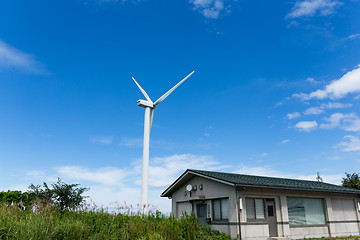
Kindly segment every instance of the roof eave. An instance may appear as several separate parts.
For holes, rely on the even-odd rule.
[[[298,188],[285,187],[267,186],[254,185],[240,184],[235,184],[235,187],[246,187],[261,188],[274,189],[291,190],[303,191],[320,192],[338,193],[351,194],[360,195],[360,192],[343,191],[333,190],[310,189]]]

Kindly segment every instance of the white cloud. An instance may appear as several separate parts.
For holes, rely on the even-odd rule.
[[[347,131],[360,131],[360,118],[354,113],[345,114],[341,113],[335,113],[331,115],[330,116],[330,117],[324,119],[329,123],[326,123],[320,124],[320,128],[327,129],[332,129],[336,127],[339,127]]]
[[[323,109],[338,109],[350,107],[353,105],[351,104],[347,104],[336,102],[330,102],[322,104],[318,107],[314,107],[308,108],[308,109],[304,111],[304,115],[316,115],[324,113],[326,111]]]
[[[0,70],[4,70],[13,69],[17,70],[21,72],[29,73],[34,74],[47,74],[47,70],[45,68],[41,63],[36,60],[34,56],[23,52],[7,44],[0,40]]]
[[[99,206],[109,206],[111,202],[113,207],[117,207],[113,204],[117,201],[117,205],[124,205],[124,201],[135,206],[140,203],[141,183],[142,165],[142,161],[139,160],[132,163],[131,167],[127,168],[118,168],[114,167],[91,169],[79,166],[64,166],[56,168],[56,174],[65,179],[90,182],[95,184],[89,186],[91,190],[86,194]],[[150,159],[149,174],[149,203],[164,212],[170,212],[171,204],[169,200],[159,197],[162,191],[181,175],[185,170],[189,168],[207,170],[221,170],[230,167],[224,165],[219,162],[214,160],[212,156],[206,155],[182,154],[177,154],[165,157],[156,157]]]
[[[193,10],[199,11],[204,17],[214,19],[218,19],[221,13],[225,11],[229,11],[229,7],[231,6],[224,6],[224,1],[222,0],[189,0],[189,3],[193,4]]]
[[[106,144],[107,145],[112,143],[113,139],[113,137],[107,136],[102,136],[100,137],[95,137],[91,138],[91,142],[96,143]]]
[[[348,141],[341,142],[336,146],[342,148],[342,150],[346,152],[355,151],[360,151],[360,139],[357,137],[350,135],[348,135],[343,138],[350,140]]]
[[[308,82],[312,84],[316,85],[321,83],[321,81],[317,81],[313,78],[310,77],[306,79],[306,82]]]
[[[309,108],[306,110],[304,112],[305,115],[316,115],[324,113],[324,110],[322,108],[318,107],[313,107]]]
[[[286,173],[275,170],[272,168],[268,166],[262,167],[251,167],[243,165],[241,165],[238,169],[233,172],[236,173],[250,175],[265,176],[274,177],[285,178],[298,179],[316,181],[317,174],[311,175],[300,175],[300,176],[296,174]],[[322,177],[324,182],[340,185],[343,175],[339,174],[332,174],[322,175],[321,173],[321,177]]]
[[[292,112],[294,113],[289,113],[288,112],[287,117],[289,120],[297,118],[301,116],[302,115],[298,112]]]
[[[294,177],[294,175],[277,171],[268,166],[256,167],[252,167],[244,165],[239,165],[241,166],[235,167],[236,170],[232,172],[234,173],[250,175],[265,176],[275,177],[288,178]]]
[[[303,100],[308,100],[316,98],[317,99],[324,99],[328,98],[333,99],[337,99],[342,98],[349,94],[356,94],[360,93],[360,65],[353,70],[348,72],[339,79],[333,81],[322,89],[317,90],[309,94],[302,93],[294,94],[293,93],[293,97],[299,98]]]
[[[123,167],[92,168],[92,169],[80,166],[62,166],[55,168],[55,172],[52,170],[29,170],[27,176],[47,176],[45,180],[53,178],[52,182],[57,180],[53,176],[59,176],[63,181],[73,183],[73,182],[80,183],[82,187],[89,187],[90,191],[85,193],[91,198],[87,201],[93,200],[97,206],[106,206],[110,211],[120,207],[124,207],[126,201],[127,206],[132,206],[133,211],[138,211],[137,203],[140,204],[141,186],[141,161],[135,161],[131,166]],[[212,156],[208,155],[179,154],[163,157],[157,157],[150,159],[149,192],[149,203],[157,209],[159,209],[163,212],[168,213],[171,211],[171,201],[165,198],[160,197],[161,193],[188,168],[214,171],[231,172],[252,175],[307,179],[315,180],[316,176],[302,176],[278,171],[269,166],[249,166],[241,164],[236,166],[230,165],[225,165],[218,161],[214,160]],[[27,190],[26,186],[20,183],[6,189],[22,189]],[[324,181],[331,182],[335,179],[334,175],[322,175]]]
[[[341,174],[324,174],[326,175],[320,174],[320,176],[323,180],[323,182],[339,185],[341,184],[342,178],[345,177]],[[305,175],[296,177],[296,179],[306,180],[315,181],[317,180],[317,174],[312,174],[314,175]]]
[[[112,167],[100,168],[95,170],[91,170],[80,166],[63,166],[55,168],[56,172],[66,178],[71,179],[78,180],[82,180],[99,183],[107,185],[118,185],[122,183],[127,176],[131,174],[131,171],[126,170]]]
[[[336,8],[342,5],[343,3],[339,1],[335,0],[304,0],[302,1],[296,1],[294,6],[291,11],[287,16],[289,18],[311,17],[316,15],[325,16],[332,14]]]
[[[360,38],[360,33],[356,34],[353,34],[348,36],[346,39],[353,39]]]
[[[149,182],[150,185],[156,187],[163,187],[167,186],[180,176],[181,173],[188,169],[217,170],[225,168],[227,166],[221,165],[218,161],[213,160],[212,156],[204,155],[182,154],[177,155],[173,155],[168,157],[157,157],[152,159],[149,170],[150,173]],[[140,172],[141,168],[138,168],[139,173]]]
[[[285,144],[290,142],[290,140],[289,139],[285,139],[281,141],[281,144]]]
[[[321,108],[326,109],[338,109],[350,107],[353,105],[349,103],[347,104],[336,102],[329,102],[325,104],[321,104]]]
[[[317,128],[318,124],[315,120],[313,121],[301,121],[296,124],[295,127],[296,128],[303,131],[309,132]]]

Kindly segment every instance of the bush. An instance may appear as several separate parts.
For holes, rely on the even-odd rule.
[[[32,196],[32,199],[35,199],[46,205],[50,205],[58,207],[62,211],[69,210],[73,210],[78,207],[84,202],[85,196],[82,194],[90,189],[79,187],[80,184],[69,184],[62,182],[59,177],[57,182],[51,185],[52,190],[45,181],[43,184],[43,188],[41,185],[36,185],[30,184],[28,193]]]
[[[24,208],[30,207],[34,199],[33,198],[31,194],[25,192],[25,193],[20,192],[22,191],[10,191],[10,190],[6,192],[0,192],[0,203],[7,205],[15,205],[17,206],[26,209]]]

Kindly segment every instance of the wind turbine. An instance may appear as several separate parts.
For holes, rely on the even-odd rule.
[[[145,108],[144,130],[143,149],[143,155],[142,178],[141,204],[142,214],[146,214],[148,210],[148,188],[149,166],[149,147],[150,135],[153,119],[155,107],[172,93],[175,89],[179,86],[195,72],[193,71],[183,79],[163,95],[158,99],[154,103],[150,98],[146,92],[138,83],[132,76],[132,78],[135,83],[143,94],[146,100],[139,99],[137,102],[137,105]]]

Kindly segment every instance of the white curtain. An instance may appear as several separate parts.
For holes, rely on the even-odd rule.
[[[221,211],[222,219],[228,219],[229,213],[228,203],[228,199],[221,199]]]
[[[214,200],[213,204],[214,210],[214,219],[221,219],[221,211],[220,204],[221,204],[220,200]]]
[[[255,210],[254,199],[250,198],[246,198],[246,214],[248,219],[255,219]]]
[[[256,219],[263,219],[265,218],[264,207],[264,200],[262,199],[255,199],[255,207],[256,215]]]
[[[325,220],[323,204],[323,200],[321,199],[304,199],[305,212],[306,220],[306,224],[308,225],[325,224]]]
[[[313,198],[303,198],[287,197],[289,221],[290,225],[318,225],[325,224],[325,219],[323,203],[323,199]]]

